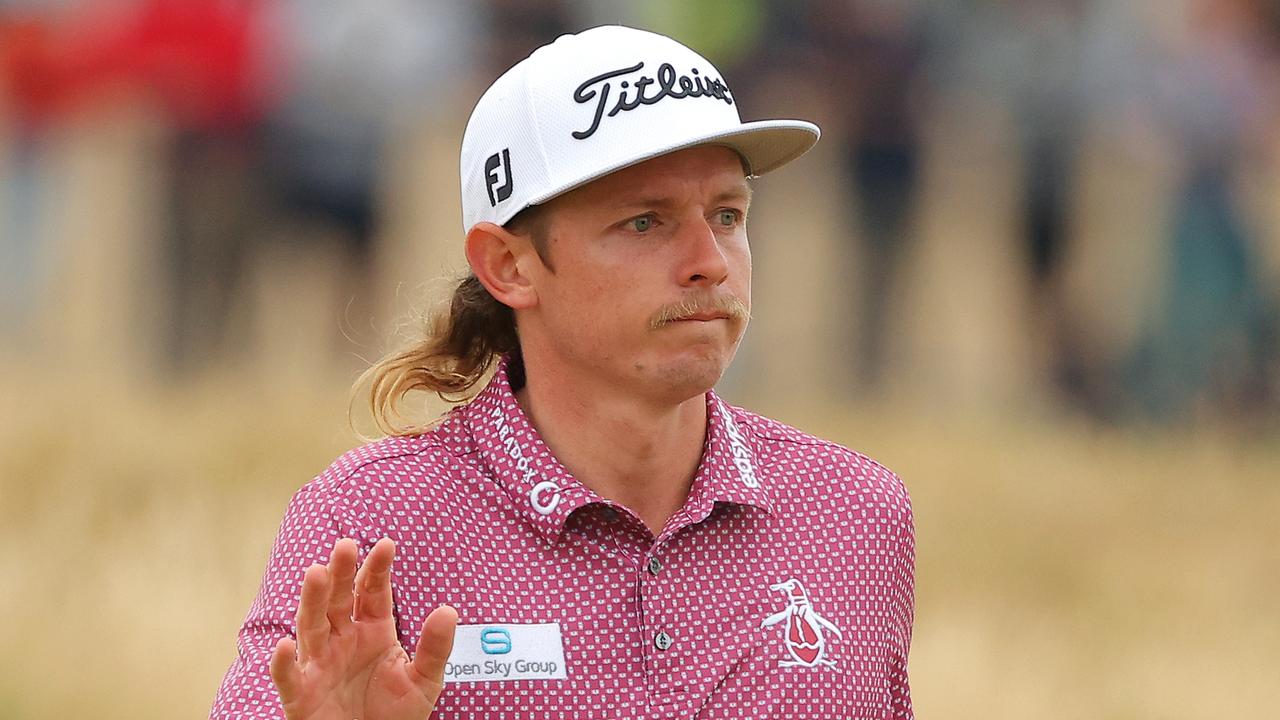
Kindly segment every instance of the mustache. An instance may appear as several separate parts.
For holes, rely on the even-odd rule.
[[[750,312],[745,302],[733,295],[695,295],[687,297],[680,302],[664,306],[652,316],[650,324],[652,329],[656,330],[669,323],[682,320],[701,313],[721,313],[727,315],[730,320],[745,323],[750,319]]]

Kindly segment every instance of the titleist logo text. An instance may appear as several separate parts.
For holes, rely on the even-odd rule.
[[[721,79],[702,76],[697,69],[691,69],[691,75],[679,75],[670,63],[664,63],[658,67],[655,76],[642,75],[638,78],[620,81],[616,99],[610,104],[613,87],[612,80],[641,70],[645,65],[643,61],[632,66],[610,71],[591,78],[582,83],[572,95],[576,103],[585,104],[596,100],[593,121],[587,129],[572,132],[573,137],[580,140],[588,138],[596,132],[605,116],[612,117],[621,112],[633,110],[643,105],[652,105],[666,98],[711,97],[732,105],[732,95]]]

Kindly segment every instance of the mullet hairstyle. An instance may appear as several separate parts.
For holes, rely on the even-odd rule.
[[[350,389],[352,402],[366,382],[369,387],[368,404],[373,420],[385,436],[411,436],[430,430],[440,419],[418,424],[409,423],[401,410],[407,395],[415,391],[432,392],[448,403],[464,403],[479,392],[480,383],[502,355],[511,355],[513,374],[523,375],[523,367],[514,311],[493,297],[473,272],[467,274],[456,286],[449,301],[420,320],[425,333],[407,347],[384,356],[361,374]],[[524,209],[505,224],[505,228],[516,234],[529,236],[536,251],[548,270],[554,271],[550,263],[547,214],[541,204]]]

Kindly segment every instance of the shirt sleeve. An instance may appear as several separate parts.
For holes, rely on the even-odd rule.
[[[912,707],[907,666],[914,620],[915,588],[915,526],[909,498],[904,494],[905,511],[903,517],[902,533],[894,570],[895,598],[893,611],[897,640],[891,659],[890,674],[890,684],[892,708],[892,717],[899,720],[913,720],[914,716]]]
[[[211,720],[284,718],[283,709],[268,670],[269,658],[280,637],[296,637],[295,619],[304,572],[312,564],[327,561],[334,543],[345,536],[355,538],[361,547],[361,555],[367,550],[367,538],[356,526],[348,504],[330,488],[314,482],[297,491],[290,502],[272,549],[260,588],[238,633],[238,654],[222,681],[210,714]]]

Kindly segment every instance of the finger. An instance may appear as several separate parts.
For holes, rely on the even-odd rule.
[[[282,702],[288,703],[296,696],[301,685],[302,677],[296,658],[296,643],[290,638],[286,637],[279,640],[271,656],[269,666],[270,675],[279,692]]]
[[[339,632],[350,625],[354,608],[354,581],[358,551],[354,540],[344,538],[335,543],[328,566],[331,584],[327,610],[327,619],[335,632]]]
[[[442,605],[433,610],[424,621],[422,631],[415,650],[412,665],[418,676],[417,683],[428,694],[434,701],[443,687],[443,678],[446,662],[452,650],[458,618],[457,610],[448,605]]]
[[[324,565],[316,564],[308,568],[304,576],[299,607],[296,616],[298,652],[299,659],[304,661],[321,653],[326,646],[331,628],[325,612],[330,591],[330,579],[328,570]]]
[[[378,620],[388,618],[392,615],[392,597],[390,577],[391,568],[394,557],[394,542],[387,538],[383,538],[371,549],[356,576],[355,583],[356,593],[354,613],[356,620]]]

